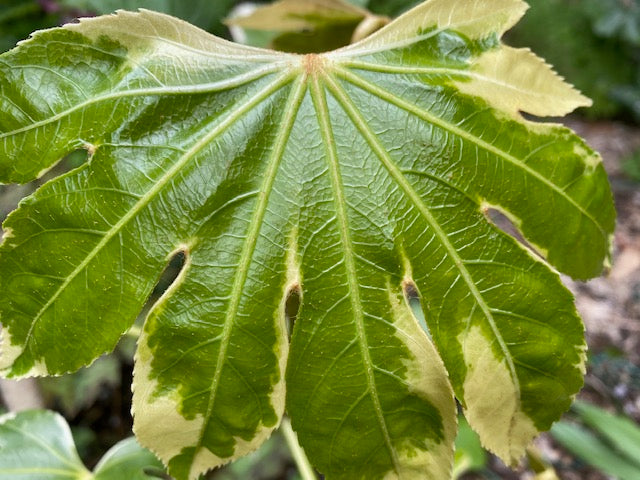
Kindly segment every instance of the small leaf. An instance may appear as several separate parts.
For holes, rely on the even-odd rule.
[[[133,437],[131,437],[119,442],[104,455],[96,466],[93,473],[94,480],[152,480],[158,478],[145,472],[149,470],[163,471],[163,465],[150,451],[141,447]]]
[[[139,446],[134,438],[125,439],[112,447],[98,463],[92,475],[84,466],[77,453],[69,427],[64,418],[55,412],[44,410],[31,410],[15,414],[11,413],[0,416],[0,479],[13,480],[17,478],[28,480],[68,480],[72,479],[83,480],[149,480],[156,478],[146,474],[144,469],[151,468],[162,470],[162,463],[149,451]]]
[[[22,480],[87,480],[91,478],[91,474],[83,465],[78,455],[67,423],[60,415],[50,411],[31,410],[18,413],[9,413],[0,417],[0,480],[14,480],[18,477]]]

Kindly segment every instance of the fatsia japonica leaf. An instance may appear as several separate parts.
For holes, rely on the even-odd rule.
[[[324,54],[296,55],[230,44],[171,17],[146,11],[97,18],[39,33],[0,58],[0,181],[25,182],[45,172],[70,151],[83,148],[91,154],[88,163],[44,185],[7,218],[0,256],[1,370],[7,376],[61,374],[81,367],[112,347],[133,322],[169,260],[180,251],[186,259],[179,275],[148,315],[137,349],[134,385],[134,428],[141,443],[155,451],[176,478],[185,480],[255,449],[278,425],[285,408],[311,461],[329,478],[449,478],[456,419],[455,393],[483,444],[513,465],[531,439],[560,416],[582,384],[585,348],[582,323],[555,269],[581,279],[597,275],[607,260],[615,216],[608,184],[599,157],[568,128],[524,119],[520,114],[561,115],[589,102],[529,51],[503,46],[499,37],[522,16],[526,5],[518,0],[429,0],[357,44]],[[506,214],[538,254],[532,253],[489,221],[491,208]],[[284,308],[290,295],[300,295],[301,304],[290,340]],[[429,330],[422,329],[407,300],[419,293]]]

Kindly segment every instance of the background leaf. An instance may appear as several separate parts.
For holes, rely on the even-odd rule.
[[[582,421],[600,434],[620,452],[633,462],[637,463],[638,468],[640,468],[640,427],[628,418],[612,414],[600,408],[581,401],[576,401],[572,407],[578,414]]]
[[[596,467],[607,474],[612,475],[622,480],[635,480],[640,474],[640,469],[637,464],[622,456],[613,450],[606,444],[599,439],[592,433],[580,426],[566,422],[558,422],[552,427],[551,432],[554,438],[566,448],[584,461]]]
[[[344,0],[313,0],[302,2],[295,0],[281,0],[271,4],[256,7],[250,14],[232,17],[226,21],[228,25],[243,29],[249,34],[255,35],[256,31],[273,32],[267,46],[276,50],[300,53],[308,53],[328,51],[344,46],[380,28],[390,20],[386,17],[377,16]]]
[[[31,410],[17,414],[9,413],[0,417],[0,479],[13,480],[18,477],[26,479],[39,480],[77,479],[82,480],[90,476],[89,471],[85,468],[77,454],[69,428],[64,419],[58,414],[48,411]]]
[[[28,480],[67,480],[71,479],[84,480],[119,480],[123,479],[134,480],[147,480],[155,478],[144,473],[145,468],[163,469],[162,463],[149,451],[140,447],[134,438],[123,440],[113,447],[100,461],[92,474],[84,466],[79,458],[67,423],[60,415],[50,411],[32,410],[13,414],[6,414],[0,417],[0,479],[13,480],[17,478]]]

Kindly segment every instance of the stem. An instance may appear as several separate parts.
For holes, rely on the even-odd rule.
[[[369,13],[357,26],[352,35],[351,43],[354,43],[367,37],[389,23],[391,18],[384,16],[380,16]]]
[[[142,328],[139,326],[134,324],[125,334],[126,336],[130,336],[134,338],[138,338],[142,332]]]
[[[280,429],[285,438],[286,441],[301,476],[303,480],[317,480],[316,474],[299,442],[296,434],[292,429],[290,421],[288,417],[283,417]]]

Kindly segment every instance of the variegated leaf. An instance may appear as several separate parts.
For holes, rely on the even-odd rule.
[[[607,258],[615,214],[600,158],[567,128],[523,119],[520,114],[559,115],[589,102],[529,51],[504,47],[499,38],[526,9],[520,0],[429,0],[359,43],[326,54],[294,55],[230,44],[168,16],[145,11],[102,17],[40,33],[0,59],[0,181],[24,182],[43,173],[68,152],[83,147],[90,153],[89,163],[44,185],[7,219],[0,254],[0,320],[3,324],[0,366],[5,375],[58,374],[78,368],[111,348],[136,317],[168,260],[181,251],[186,261],[178,277],[149,313],[137,351],[134,387],[135,430],[140,441],[160,455],[176,478],[184,480],[253,450],[276,428],[286,407],[302,443],[315,465],[330,478],[445,478],[450,476],[456,413],[453,390],[484,444],[510,463],[517,462],[529,440],[561,415],[581,385],[584,359],[582,324],[553,267],[581,279],[598,274]],[[490,209],[505,213],[540,256],[536,256],[491,223]],[[289,295],[301,295],[301,307],[289,342],[284,310]],[[406,298],[420,294],[429,331],[412,315]]]

